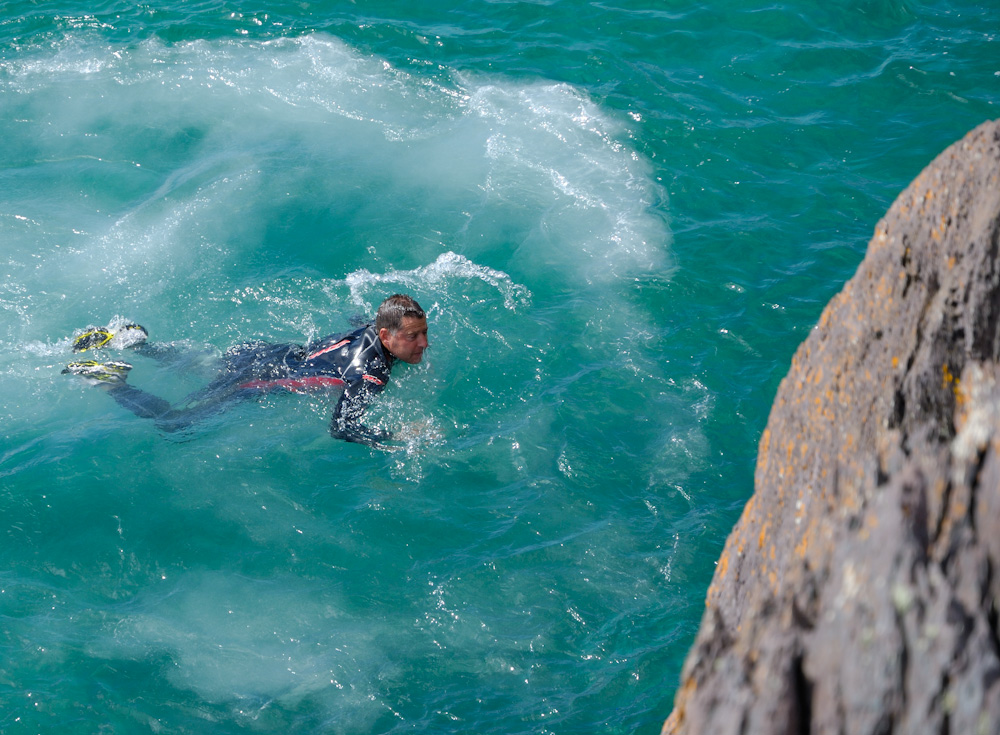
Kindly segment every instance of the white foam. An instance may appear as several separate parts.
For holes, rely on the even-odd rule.
[[[652,184],[646,164],[622,142],[623,127],[576,90],[566,84],[539,84],[524,88],[506,84],[485,84],[474,89],[467,107],[491,128],[484,149],[491,164],[485,188],[488,192],[503,197],[529,187],[552,204],[541,223],[576,254],[585,254],[610,267],[612,274],[620,270],[623,257],[633,266],[647,270],[664,266],[662,255],[669,238],[664,224],[650,214],[655,198],[661,194]]]
[[[254,208],[294,194],[312,205],[357,212],[348,243],[371,242],[388,254],[424,239],[479,261],[502,252],[539,277],[594,282],[668,268],[669,231],[655,208],[664,192],[652,179],[649,164],[630,147],[625,117],[609,113],[572,86],[539,82],[526,83],[439,71],[423,77],[397,68],[384,59],[360,53],[335,38],[317,34],[269,41],[197,41],[166,46],[156,40],[119,48],[70,34],[55,50],[37,49],[1,63],[0,93],[15,93],[26,117],[46,120],[28,144],[41,159],[78,161],[84,178],[103,177],[125,191],[101,191],[97,219],[71,185],[64,200],[43,215],[36,209],[15,212],[49,230],[74,231],[72,247],[90,255],[91,267],[80,277],[134,282],[144,269],[174,278],[206,249],[217,251],[229,228],[246,226],[246,247],[253,247]],[[179,160],[158,159],[155,146],[189,134],[195,137]],[[55,198],[65,172],[53,170]],[[38,252],[26,233],[19,247]],[[385,222],[399,229],[386,235]],[[251,215],[234,220],[234,211]]]
[[[530,303],[531,294],[527,288],[514,282],[506,273],[473,262],[467,258],[452,252],[442,254],[429,265],[406,271],[391,270],[380,275],[363,269],[350,274],[344,280],[350,289],[352,302],[371,314],[385,295],[384,284],[391,284],[414,290],[442,295],[446,293],[452,281],[479,280],[494,288],[502,299],[505,308],[513,311]],[[372,294],[376,295],[378,302],[368,301]]]
[[[133,611],[107,624],[104,636],[91,643],[91,653],[97,656],[143,660],[165,652],[173,663],[165,672],[173,685],[194,691],[207,702],[255,702],[262,707],[272,700],[291,706],[307,696],[326,703],[328,708],[361,724],[377,713],[378,679],[391,671],[386,654],[372,641],[376,632],[368,621],[360,621],[340,611],[338,601],[329,598],[329,591],[311,591],[300,579],[286,578],[276,581],[261,580],[213,571],[187,573],[177,578],[164,578],[159,589],[151,588],[130,606]]]

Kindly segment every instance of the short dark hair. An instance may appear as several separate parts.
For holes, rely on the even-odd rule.
[[[408,295],[396,294],[385,299],[379,307],[375,321],[376,330],[387,329],[393,334],[402,327],[404,318],[409,317],[419,319],[425,319],[426,315],[424,311],[416,301]]]

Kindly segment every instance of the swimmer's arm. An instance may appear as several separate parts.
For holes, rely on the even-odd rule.
[[[350,422],[343,419],[339,420],[335,418],[331,424],[330,432],[332,437],[350,442],[365,444],[373,448],[385,449],[384,443],[394,438],[392,432],[379,429],[373,429],[357,422]]]
[[[335,438],[366,445],[375,448],[389,448],[382,444],[394,438],[392,432],[369,427],[361,423],[361,418],[368,405],[381,390],[381,386],[377,386],[362,380],[348,385],[337,404],[330,424],[330,434]]]

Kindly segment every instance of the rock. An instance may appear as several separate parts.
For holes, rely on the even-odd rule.
[[[685,666],[664,735],[938,733],[1000,733],[1000,638],[998,632],[1000,572],[1000,121],[982,124],[938,156],[898,198],[878,225],[857,273],[825,309],[816,328],[798,350],[777,395],[760,443],[753,495],[727,541],[708,592],[702,624]]]

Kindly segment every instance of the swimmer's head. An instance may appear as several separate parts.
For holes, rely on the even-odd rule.
[[[428,330],[425,312],[411,296],[397,294],[385,299],[380,306],[376,315],[375,328],[384,347],[396,358],[411,364],[419,363],[422,359],[423,351],[429,346],[427,336]]]
[[[387,329],[391,332],[397,331],[402,325],[404,317],[419,319],[427,319],[424,311],[416,301],[408,295],[396,294],[385,299],[379,307],[375,321],[376,330]]]

